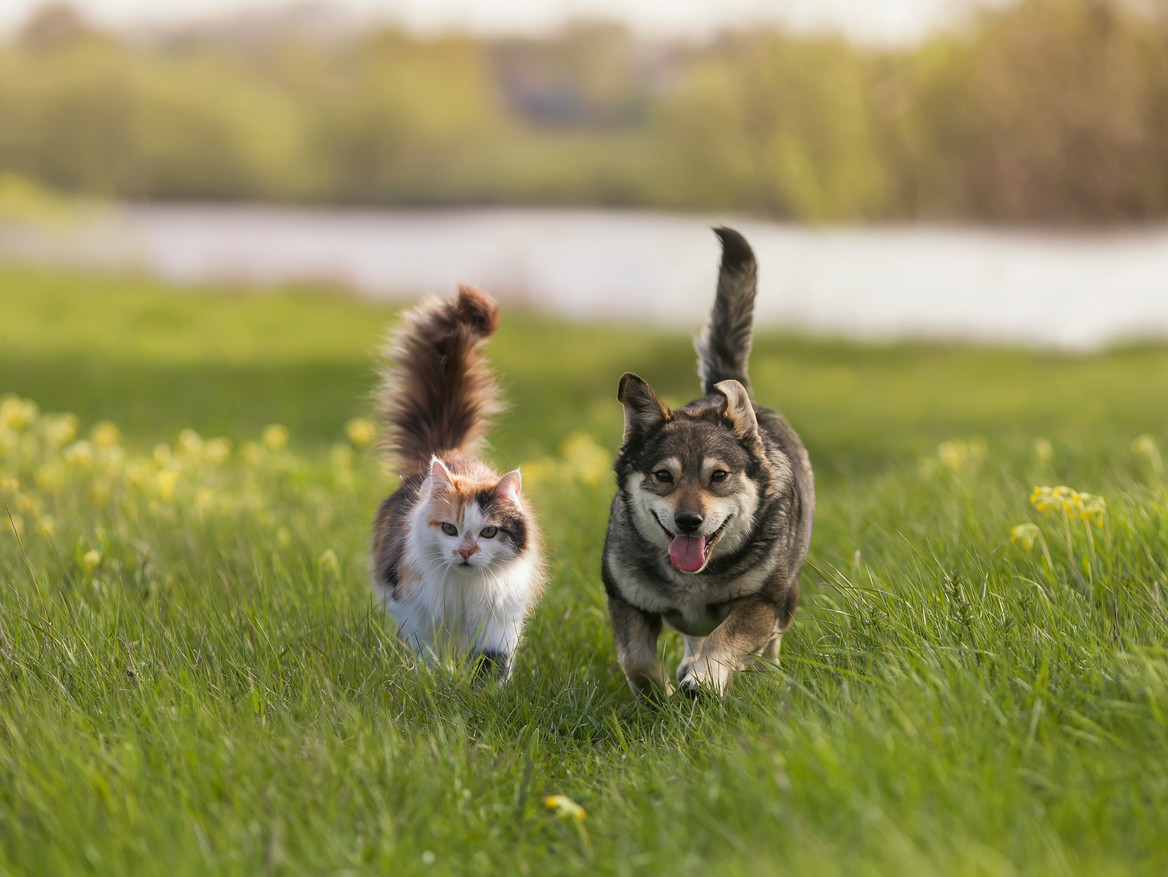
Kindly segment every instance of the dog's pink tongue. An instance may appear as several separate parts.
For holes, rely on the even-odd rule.
[[[705,550],[706,540],[704,536],[691,537],[691,536],[678,535],[673,538],[669,547],[669,553],[672,565],[679,570],[689,572],[695,572],[701,568],[705,559]]]

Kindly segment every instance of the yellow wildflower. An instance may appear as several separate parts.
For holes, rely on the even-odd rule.
[[[196,458],[200,456],[203,449],[203,440],[195,430],[187,428],[182,430],[179,435],[176,445],[176,449],[181,453],[187,456]]]
[[[1149,458],[1159,453],[1158,445],[1154,438],[1148,434],[1142,434],[1132,441],[1131,446],[1132,453],[1138,456]]]
[[[1039,461],[1043,463],[1049,463],[1053,457],[1053,447],[1050,441],[1045,438],[1037,438],[1034,443],[1034,452]]]
[[[241,458],[245,461],[253,464],[258,462],[263,454],[263,447],[254,441],[246,441],[241,444],[239,452]]]
[[[118,445],[121,437],[118,427],[110,421],[102,421],[95,425],[91,431],[90,438],[94,445],[100,448],[110,448]]]
[[[20,485],[18,480],[14,478],[0,478],[0,490],[15,492],[19,490]]]
[[[56,493],[62,490],[68,481],[67,474],[63,465],[56,461],[51,461],[40,466],[35,470],[34,477],[38,487],[42,490],[52,493]]]
[[[375,437],[376,433],[374,426],[369,421],[362,418],[352,418],[345,425],[345,431],[352,444],[357,447],[363,447],[371,443]]]
[[[1157,442],[1151,435],[1144,434],[1137,437],[1131,444],[1131,450],[1133,454],[1147,461],[1153,472],[1158,475],[1163,472],[1163,462]]]
[[[229,439],[219,437],[211,439],[206,442],[203,449],[205,458],[210,462],[216,465],[219,465],[227,461],[230,456],[231,446]]]
[[[54,518],[49,515],[42,515],[35,521],[35,531],[38,536],[46,540],[53,538],[57,531],[57,524]]]
[[[38,417],[39,409],[36,403],[31,400],[19,398],[11,394],[6,394],[0,401],[0,424],[14,431],[21,431],[34,423]]]
[[[41,514],[44,510],[44,502],[37,494],[28,494],[16,493],[14,497],[17,510],[23,513],[29,513],[35,515]]]
[[[334,575],[338,572],[339,566],[339,562],[336,552],[331,548],[326,550],[318,557],[317,562],[323,572],[327,574]]]
[[[157,443],[152,454],[153,459],[157,465],[162,466],[168,465],[172,460],[172,455],[170,447],[164,443]]]
[[[264,445],[273,452],[278,451],[286,445],[289,439],[289,431],[283,425],[277,424],[271,424],[264,428],[261,438]]]
[[[172,470],[164,469],[155,474],[153,481],[154,492],[158,498],[164,501],[170,501],[173,497],[175,487],[179,476],[178,472]]]
[[[64,450],[63,457],[66,462],[81,468],[87,468],[93,464],[94,458],[93,447],[89,441],[83,439],[74,443]]]
[[[1028,552],[1032,550],[1036,539],[1039,533],[1039,529],[1037,525],[1029,522],[1017,525],[1011,529],[1011,541],[1020,544],[1022,548]]]
[[[75,414],[53,414],[41,418],[40,427],[47,443],[54,449],[59,449],[72,442],[76,439],[79,427],[79,420]]]
[[[100,564],[102,560],[102,555],[97,549],[91,549],[84,554],[79,562],[79,566],[84,573],[89,574],[93,573]]]
[[[587,815],[586,810],[570,798],[563,795],[554,795],[546,797],[544,802],[548,809],[552,810],[557,817],[584,820]]]
[[[104,481],[96,481],[86,490],[86,496],[91,505],[99,509],[104,508],[108,503],[111,497],[111,488],[109,483]]]
[[[152,469],[151,465],[141,460],[132,460],[125,466],[125,473],[127,481],[132,485],[140,488],[145,486],[149,481],[152,473]]]

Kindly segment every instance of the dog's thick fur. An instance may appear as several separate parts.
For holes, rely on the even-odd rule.
[[[715,302],[708,325],[696,343],[700,375],[706,395],[677,410],[669,410],[645,381],[631,372],[622,376],[617,394],[626,414],[623,441],[615,466],[619,489],[611,508],[602,568],[619,662],[634,692],[656,698],[672,692],[658,659],[656,646],[663,620],[683,634],[685,651],[676,675],[685,693],[723,693],[737,671],[760,654],[777,659],[781,636],[791,623],[798,595],[798,579],[810,542],[815,503],[812,467],[801,440],[782,415],[754,403],[747,374],[757,276],[755,254],[736,230],[717,228],[723,251]]]

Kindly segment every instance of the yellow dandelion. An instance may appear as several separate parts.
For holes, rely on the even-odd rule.
[[[95,425],[90,433],[90,439],[95,446],[101,448],[110,448],[118,445],[122,436],[117,426],[113,423],[109,421],[102,421]]]
[[[570,798],[563,795],[552,795],[545,798],[545,806],[554,812],[557,817],[564,819],[584,820],[587,816],[586,810]]]
[[[357,447],[363,447],[371,443],[374,439],[376,434],[375,427],[368,420],[361,418],[352,418],[345,425],[345,432],[352,444]]]
[[[100,552],[94,548],[84,553],[79,562],[79,565],[82,571],[87,574],[93,573],[102,562],[102,556]]]
[[[4,478],[0,478],[0,490],[13,492],[14,493],[19,490],[20,482],[15,478],[8,477]]]
[[[289,432],[287,428],[279,424],[270,424],[264,428],[261,438],[264,445],[273,452],[278,451],[286,445],[289,439]]]
[[[47,540],[53,538],[57,531],[57,524],[54,518],[49,515],[43,515],[37,518],[34,527],[36,533],[39,537]]]
[[[160,466],[166,466],[172,462],[172,455],[170,447],[164,443],[158,443],[153,450],[152,457],[155,463]]]

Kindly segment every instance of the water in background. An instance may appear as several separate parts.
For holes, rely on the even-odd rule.
[[[271,284],[294,280],[328,281],[373,297],[411,300],[425,293],[449,294],[459,282],[476,283],[502,300],[577,319],[636,320],[695,328],[702,323],[713,296],[719,249],[710,227],[724,221],[747,235],[760,260],[757,320],[760,325],[869,338],[928,337],[1088,349],[1128,338],[1168,338],[1168,228],[1102,233],[1042,233],[936,228],[806,228],[754,220],[612,211],[497,209],[438,211],[357,211],[218,206],[150,206],[126,208],[92,234],[73,234],[69,241],[27,237],[7,251],[40,261],[64,261],[89,267],[134,268],[180,284],[214,281]]]

